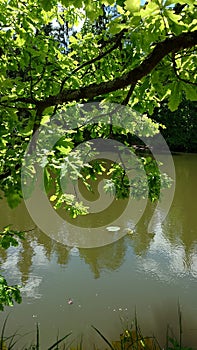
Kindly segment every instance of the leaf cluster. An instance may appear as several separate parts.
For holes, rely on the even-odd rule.
[[[18,246],[19,242],[19,238],[20,240],[25,238],[24,232],[15,230],[12,230],[10,227],[10,225],[8,225],[3,228],[3,231],[0,231],[0,247],[4,249],[8,249],[10,246],[14,246],[14,247]]]
[[[7,283],[6,279],[2,276],[0,274],[0,311],[3,311],[5,306],[13,306],[14,302],[21,303],[22,300],[19,287],[17,285],[9,286]]]

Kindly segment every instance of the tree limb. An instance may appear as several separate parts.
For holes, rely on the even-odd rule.
[[[95,97],[115,91],[126,87],[130,85],[134,89],[138,81],[149,74],[158,64],[163,58],[171,53],[176,53],[182,50],[194,47],[197,43],[197,30],[191,32],[186,32],[179,35],[168,38],[161,42],[157,43],[151,53],[146,57],[142,63],[130,71],[115,79],[104,82],[98,84],[94,83],[84,87],[83,86],[79,88],[74,90],[68,89],[64,89],[60,92],[53,96],[49,96],[43,100],[38,101],[29,97],[24,97],[6,101],[4,103],[22,102],[36,105],[37,109],[42,112],[48,107],[70,102],[74,101],[78,102],[85,99],[91,100]]]
[[[120,77],[104,82],[97,84],[95,83],[88,86],[83,87],[73,90],[65,89],[60,93],[55,96],[49,96],[44,100],[39,102],[46,108],[58,104],[67,103],[73,101],[79,101],[82,99],[92,99],[97,96],[112,92],[126,87],[130,85],[135,86],[139,80],[150,73],[164,57],[171,53],[174,53],[197,45],[197,29],[196,31],[183,33],[178,36],[174,36],[156,44],[153,50],[149,55],[140,65],[128,72],[124,74]]]
[[[127,105],[132,94],[134,90],[136,84],[132,84],[129,90],[125,99],[123,100],[122,105]]]
[[[83,63],[79,66],[74,69],[70,74],[63,79],[61,84],[60,91],[61,93],[63,89],[65,83],[70,77],[71,76],[76,73],[83,68],[92,64],[100,60],[116,49],[119,45],[122,38],[124,34],[124,33],[128,30],[124,29],[115,37],[115,44],[107,50],[103,52],[102,52],[97,56],[88,61]]]

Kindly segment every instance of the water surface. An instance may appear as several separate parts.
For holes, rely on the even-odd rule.
[[[152,206],[148,205],[142,218],[135,228],[118,241],[100,248],[86,249],[80,249],[79,253],[50,239],[48,236],[36,229],[23,203],[17,208],[13,210],[9,209],[5,201],[0,201],[0,223],[1,227],[12,223],[14,229],[30,230],[25,241],[17,248],[10,248],[7,252],[1,251],[1,267],[10,284],[17,283],[22,284],[23,303],[7,309],[0,316],[1,324],[9,313],[7,333],[12,334],[17,331],[21,334],[30,333],[23,337],[24,343],[31,342],[34,338],[35,323],[39,323],[41,331],[41,342],[43,347],[48,346],[55,340],[58,333],[62,336],[72,330],[74,335],[70,339],[80,339],[80,335],[84,333],[84,342],[103,344],[91,328],[92,324],[98,328],[110,339],[117,339],[118,335],[134,317],[135,310],[137,310],[138,319],[145,333],[155,334],[163,343],[167,324],[172,324],[175,333],[178,329],[177,303],[180,302],[183,312],[184,343],[197,348],[197,188],[196,184],[197,164],[197,155],[175,155],[174,159],[176,171],[176,186],[174,199],[168,216],[162,224],[162,213],[158,211],[152,234],[147,232],[147,226],[153,211]],[[130,215],[121,224],[121,230],[128,229],[130,224]],[[73,300],[73,304],[68,304],[69,297]],[[113,205],[113,216],[115,209]]]

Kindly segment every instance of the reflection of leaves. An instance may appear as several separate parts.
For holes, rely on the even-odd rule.
[[[8,192],[7,196],[7,200],[10,207],[10,208],[14,209],[13,208],[17,207],[17,206],[21,201],[21,197],[19,193],[15,192]]]
[[[22,300],[18,286],[14,285],[15,286],[8,286],[7,282],[4,277],[0,275],[0,311],[2,311],[4,310],[4,306],[13,306],[14,302],[21,303]]]
[[[9,225],[5,227],[4,227],[3,231],[0,231],[0,246],[5,249],[7,249],[11,246],[18,246],[18,239],[24,239],[24,232],[13,230],[10,229],[10,225]]]

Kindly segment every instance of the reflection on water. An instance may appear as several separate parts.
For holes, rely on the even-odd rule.
[[[14,332],[18,327],[23,330],[33,330],[36,321],[41,323],[43,345],[49,345],[50,341],[56,337],[58,328],[62,335],[73,329],[76,335],[82,332],[88,334],[88,341],[92,342],[97,340],[90,331],[90,325],[92,324],[104,331],[107,336],[114,338],[121,329],[119,316],[126,322],[131,321],[136,306],[140,321],[145,330],[158,334],[161,339],[166,325],[170,322],[176,329],[177,319],[176,310],[178,298],[183,306],[185,340],[192,346],[197,345],[197,308],[196,293],[197,271],[197,206],[196,202],[197,194],[196,180],[197,168],[197,155],[182,155],[174,157],[177,178],[175,196],[170,212],[162,225],[162,213],[158,210],[153,232],[147,234],[147,225],[155,207],[149,203],[144,214],[134,231],[129,231],[125,237],[112,244],[100,248],[88,249],[80,249],[78,254],[73,254],[70,248],[53,241],[43,233],[36,229],[28,233],[25,241],[21,242],[18,248],[11,248],[6,252],[0,250],[1,267],[9,282],[22,284],[23,304],[14,306],[9,318],[9,332]],[[6,202],[0,202],[1,227],[13,223],[16,229],[31,229],[34,225],[27,213],[23,204],[14,210],[8,210]],[[5,318],[6,312],[0,315],[1,322]],[[69,297],[73,299],[73,305],[68,304]],[[50,328],[50,336],[46,330]],[[128,216],[127,228],[130,221]]]

